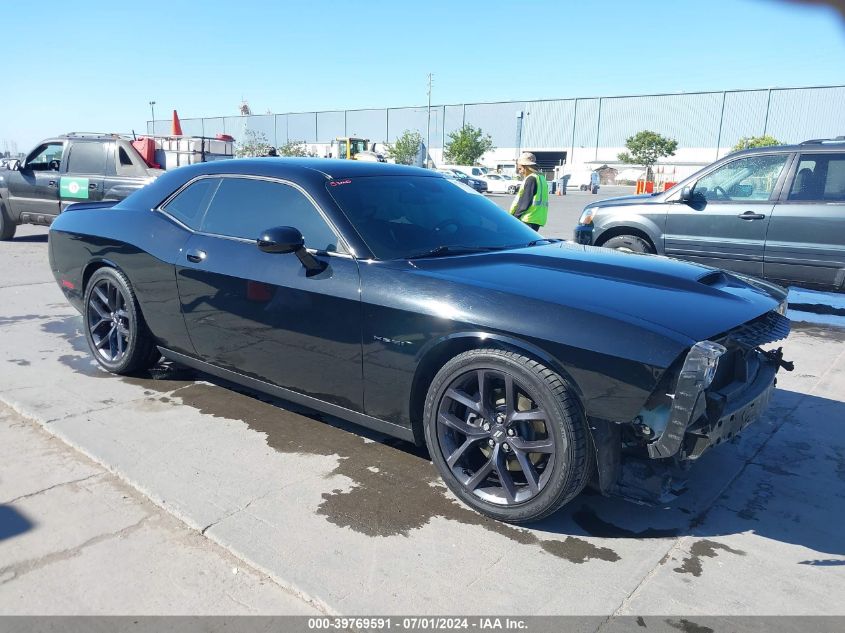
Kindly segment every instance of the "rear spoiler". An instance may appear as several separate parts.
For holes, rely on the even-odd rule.
[[[88,202],[80,202],[71,204],[63,210],[63,212],[80,210],[95,209],[105,209],[113,207],[121,201],[111,200],[110,201]]]

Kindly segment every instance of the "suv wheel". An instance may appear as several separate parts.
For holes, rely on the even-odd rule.
[[[619,235],[608,240],[601,246],[627,252],[654,254],[655,250],[649,242],[637,236],[631,235]]]
[[[17,225],[11,221],[8,215],[4,204],[0,202],[0,240],[9,240],[13,238],[16,232]]]
[[[426,443],[433,461],[449,488],[465,503],[481,513],[498,520],[514,523],[536,521],[549,515],[574,498],[585,486],[593,468],[593,460],[586,422],[578,402],[570,388],[559,375],[540,363],[514,352],[492,349],[466,351],[450,360],[433,379],[426,399],[424,417]]]

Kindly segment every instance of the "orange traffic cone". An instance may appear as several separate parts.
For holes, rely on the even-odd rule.
[[[176,110],[174,108],[173,113],[171,131],[171,135],[177,135],[181,136],[183,134],[180,121]]]

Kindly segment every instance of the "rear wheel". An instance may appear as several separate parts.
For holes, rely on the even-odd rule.
[[[85,289],[83,315],[86,337],[91,352],[100,365],[108,371],[117,374],[128,374],[151,367],[160,357],[152,336],[143,319],[133,290],[126,276],[118,270],[106,267],[95,271]]]
[[[8,215],[4,204],[0,203],[0,240],[10,240],[15,236],[17,225],[11,221]]]
[[[651,244],[643,238],[632,235],[620,235],[607,240],[602,246],[626,252],[642,253],[653,254],[655,251]]]
[[[592,470],[590,443],[583,413],[572,391],[559,375],[540,363],[514,352],[490,349],[468,351],[453,358],[434,377],[427,396],[424,415],[426,441],[433,461],[449,488],[465,503],[483,514],[502,521],[520,523],[538,520],[554,512],[581,492]]]

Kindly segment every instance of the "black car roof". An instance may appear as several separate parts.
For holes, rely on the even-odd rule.
[[[193,175],[225,173],[258,175],[279,177],[310,174],[319,175],[326,179],[385,175],[406,176],[441,176],[435,172],[416,167],[384,163],[340,159],[263,157],[258,158],[219,160],[190,166]]]

